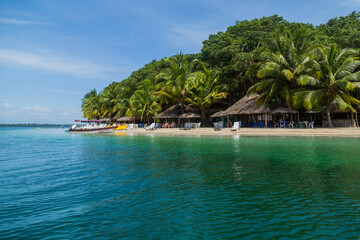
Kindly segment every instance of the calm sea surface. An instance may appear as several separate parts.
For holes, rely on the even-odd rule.
[[[360,138],[283,137],[221,137],[174,137],[122,136],[93,134],[81,135],[65,133],[63,129],[0,128],[0,239],[19,239],[232,239],[358,239],[360,234]]]

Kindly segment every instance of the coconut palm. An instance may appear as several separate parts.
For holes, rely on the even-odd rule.
[[[85,94],[84,98],[82,100],[82,104],[81,106],[83,114],[84,117],[89,119],[100,118],[102,114],[101,110],[101,106],[102,106],[100,98],[100,94],[97,93],[96,89],[94,89],[89,92]]]
[[[180,103],[182,113],[184,113],[184,103],[189,94],[189,92],[193,87],[193,79],[191,75],[191,72],[193,65],[196,61],[196,59],[189,63],[185,58],[181,53],[170,59],[164,60],[170,63],[170,67],[166,69],[159,74],[155,77],[158,81],[162,81],[156,86],[157,91],[154,93],[159,96],[160,96],[163,101],[170,101],[174,103]]]
[[[306,74],[300,76],[297,80],[297,84],[304,87],[293,94],[293,101],[295,106],[303,106],[307,109],[311,110],[316,109],[326,108],[328,123],[330,127],[333,127],[330,114],[330,108],[331,104],[337,105],[341,110],[350,109],[353,113],[356,112],[354,105],[360,105],[360,101],[351,95],[351,92],[359,88],[360,88],[360,73],[359,69],[360,65],[360,58],[355,56],[356,51],[351,49],[340,49],[337,45],[333,45],[330,47],[321,47],[321,55],[317,57],[319,59],[309,62],[309,67],[306,71]]]
[[[153,81],[146,79],[145,80],[141,82],[137,89],[134,93],[130,99],[130,107],[127,112],[127,115],[136,115],[140,116],[140,119],[142,122],[145,116],[147,120],[148,125],[150,122],[150,116],[154,116],[159,112],[161,111],[161,107],[159,103],[158,104],[159,97],[153,93],[155,92]]]
[[[291,89],[295,88],[296,84],[295,79],[302,71],[305,65],[310,59],[310,54],[312,54],[316,46],[312,40],[312,36],[308,34],[302,29],[291,32],[285,29],[280,29],[273,38],[266,43],[262,49],[258,50],[258,57],[260,61],[257,74],[255,75],[261,80],[248,89],[248,95],[257,91],[260,95],[257,100],[257,104],[263,101],[265,105],[272,99],[281,99],[285,101],[289,108],[291,107]]]
[[[117,114],[118,110],[118,105],[121,101],[119,91],[117,84],[114,82],[104,89],[101,95],[102,109],[102,117],[114,118]]]
[[[223,99],[227,96],[227,92],[225,92],[225,86],[219,83],[219,72],[213,69],[208,69],[205,67],[203,67],[203,72],[198,72],[193,74],[194,78],[194,86],[193,90],[189,91],[189,97],[186,98],[186,101],[190,102],[194,106],[200,108],[202,121],[204,124],[205,118],[205,109],[208,108],[215,103]]]

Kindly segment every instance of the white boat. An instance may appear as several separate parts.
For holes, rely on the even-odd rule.
[[[117,126],[108,126],[107,124],[100,120],[75,120],[76,124],[73,125],[68,131],[71,133],[90,133],[103,132],[101,133],[108,132],[113,132],[116,127],[117,129]]]

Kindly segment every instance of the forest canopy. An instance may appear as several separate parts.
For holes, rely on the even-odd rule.
[[[327,23],[316,26],[308,23],[288,22],[283,17],[276,15],[251,20],[239,21],[225,31],[210,35],[208,39],[204,40],[200,53],[184,55],[180,53],[168,58],[152,61],[134,72],[127,78],[119,82],[114,82],[99,92],[92,90],[82,98],[82,110],[85,118],[114,118],[126,115],[136,116],[143,121],[154,116],[162,110],[177,103],[191,105],[200,109],[204,119],[204,110],[213,106],[224,109],[232,104],[250,92],[256,92],[260,94],[260,100],[282,104],[290,108],[302,109],[312,109],[329,106],[330,103],[336,103],[342,108],[354,111],[354,107],[359,104],[357,89],[360,85],[359,61],[360,37],[360,13],[355,11],[346,16],[330,19]],[[331,95],[321,95],[320,90],[328,87]]]

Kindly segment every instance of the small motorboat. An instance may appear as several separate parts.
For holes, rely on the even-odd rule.
[[[75,120],[76,124],[75,124],[69,129],[67,130],[71,133],[91,133],[102,132],[100,133],[112,132],[118,127],[116,126],[108,126],[106,123],[106,122],[99,120]]]

